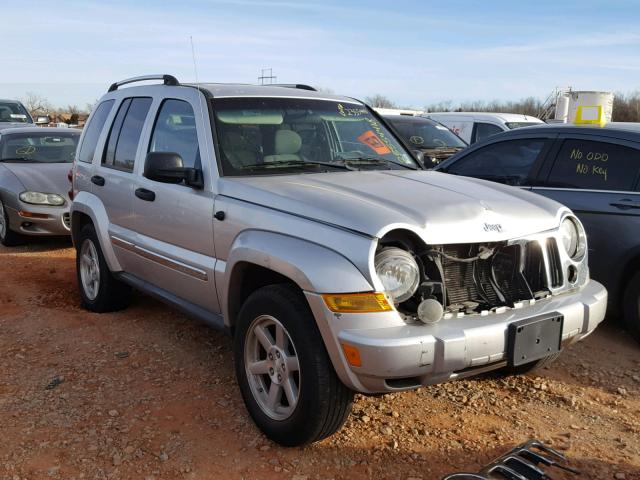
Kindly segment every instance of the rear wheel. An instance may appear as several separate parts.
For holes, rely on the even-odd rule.
[[[354,394],[342,384],[335,373],[312,314],[303,296],[294,287],[287,285],[272,285],[260,289],[251,294],[240,311],[234,342],[235,367],[238,383],[248,411],[259,428],[272,440],[287,446],[295,446],[320,440],[329,436],[340,428],[350,413]]]
[[[114,278],[106,263],[93,224],[86,224],[81,230],[78,236],[76,260],[77,277],[81,295],[82,305],[89,310],[100,313],[119,310],[124,308],[129,304],[131,293],[130,287]]]
[[[5,207],[2,201],[0,201],[0,242],[1,244],[8,247],[12,246],[16,246],[22,244],[26,241],[24,236],[18,233],[11,230],[9,221],[8,212]]]
[[[640,272],[636,272],[627,284],[624,295],[623,302],[623,320],[626,328],[636,340],[640,342]]]

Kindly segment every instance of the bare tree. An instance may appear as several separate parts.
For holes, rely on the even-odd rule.
[[[27,92],[25,96],[21,100],[25,106],[32,116],[35,116],[43,114],[47,114],[52,108],[52,107],[48,100],[44,97],[36,93],[32,92]]]
[[[393,102],[387,97],[380,94],[376,94],[372,96],[365,98],[366,103],[370,106],[374,108],[397,108],[397,105]]]

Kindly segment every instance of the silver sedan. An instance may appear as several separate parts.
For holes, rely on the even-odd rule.
[[[28,236],[70,235],[69,209],[71,201],[68,193],[71,186],[67,176],[74,158],[79,137],[81,132],[77,130],[52,128],[21,127],[0,130],[0,242],[7,247],[24,243]]]

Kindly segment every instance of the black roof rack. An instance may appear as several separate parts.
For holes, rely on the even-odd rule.
[[[166,74],[157,74],[153,75],[148,75],[129,78],[118,82],[113,83],[109,88],[107,92],[111,92],[117,90],[120,86],[136,82],[154,80],[163,80],[164,85],[176,86],[180,84],[174,76]]]
[[[304,90],[313,91],[317,91],[317,89],[312,86],[304,84],[269,84],[264,86],[272,86],[290,88],[300,89]]]

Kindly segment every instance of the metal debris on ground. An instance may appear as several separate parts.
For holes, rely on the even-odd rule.
[[[531,440],[506,453],[485,467],[478,473],[457,473],[446,476],[443,480],[498,480],[502,479],[511,480],[550,480],[554,479],[542,467],[555,468],[578,475],[580,472],[566,465],[567,460],[564,455],[536,440]]]

